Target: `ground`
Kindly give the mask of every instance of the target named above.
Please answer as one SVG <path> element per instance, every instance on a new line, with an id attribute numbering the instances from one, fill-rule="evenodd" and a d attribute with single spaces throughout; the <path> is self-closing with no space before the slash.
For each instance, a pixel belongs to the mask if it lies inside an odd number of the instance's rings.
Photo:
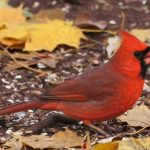
<path id="1" fill-rule="evenodd" d="M 51 54 L 61 57 L 54 67 L 50 68 L 44 68 L 43 70 L 48 72 L 49 75 L 44 77 L 36 75 L 36 73 L 26 69 L 17 69 L 11 72 L 7 72 L 3 69 L 11 59 L 5 55 L 0 55 L 0 95 L 1 99 L 0 103 L 0 107 L 6 106 L 14 103 L 33 99 L 34 94 L 40 89 L 48 87 L 63 81 L 67 78 L 77 75 L 83 72 L 87 69 L 98 65 L 108 59 L 107 54 L 105 50 L 105 46 L 102 45 L 100 40 L 103 40 L 110 35 L 105 33 L 101 34 L 96 33 L 88 35 L 94 40 L 99 42 L 95 42 L 94 46 L 82 49 L 77 51 L 73 50 L 65 50 L 69 48 L 62 46 L 59 47 Z M 46 0 L 43 2 L 39 0 L 10 0 L 9 2 L 13 7 L 18 6 L 23 1 L 24 7 L 28 7 L 32 12 L 37 13 L 41 9 L 49 9 L 58 7 L 66 12 L 66 17 L 73 20 L 81 14 L 81 10 L 83 10 L 91 16 L 93 21 L 101 20 L 102 25 L 103 29 L 107 29 L 115 31 L 121 28 L 121 26 L 128 30 L 134 28 L 149 28 L 150 24 L 150 0 L 119 0 L 121 1 L 113 0 L 106 1 L 100 0 L 89 1 L 81 0 L 82 1 L 76 0 Z M 45 115 L 52 112 L 37 110 L 30 111 L 15 114 L 7 115 L 1 118 L 0 121 L 1 126 L 0 129 L 0 136 L 2 141 L 10 137 L 9 133 L 13 131 L 17 131 L 22 132 L 28 127 L 42 119 Z M 136 128 L 128 126 L 128 124 L 115 119 L 109 121 L 105 122 L 109 128 L 98 123 L 97 125 L 106 131 L 112 136 L 127 132 L 132 132 L 141 128 Z M 64 130 L 65 128 L 69 128 L 78 132 L 79 134 L 84 135 L 88 128 L 81 125 L 61 125 L 51 128 L 45 129 L 44 128 L 42 132 L 50 135 L 54 133 L 59 130 Z M 150 135 L 150 129 L 146 129 L 135 137 L 141 136 Z M 91 131 L 91 138 L 103 138 L 103 136 Z M 150 93 L 146 92 L 143 92 L 143 96 L 138 104 L 142 103 L 142 99 L 148 98 Z M 39 68 L 36 65 L 32 67 Z M 145 102 L 149 107 L 149 103 Z"/>

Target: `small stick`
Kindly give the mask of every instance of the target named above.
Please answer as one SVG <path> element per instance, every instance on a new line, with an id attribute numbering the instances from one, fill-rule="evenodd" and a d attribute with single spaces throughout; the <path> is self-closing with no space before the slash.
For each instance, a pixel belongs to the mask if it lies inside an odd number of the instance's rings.
<path id="1" fill-rule="evenodd" d="M 147 128 L 150 127 L 150 124 L 137 131 L 132 133 L 127 133 L 124 135 L 133 135 L 137 134 L 141 132 Z"/>
<path id="2" fill-rule="evenodd" d="M 58 56 L 62 54 L 66 54 L 66 53 L 75 51 L 76 49 L 71 48 L 65 51 L 60 53 L 61 54 L 56 54 L 56 56 Z M 83 45 L 78 48 L 79 49 L 81 49 L 91 47 L 95 45 L 93 44 L 85 44 L 87 45 Z"/>
<path id="3" fill-rule="evenodd" d="M 108 134 L 104 131 L 92 124 L 88 124 L 89 127 L 97 131 L 101 134 L 105 136 L 105 137 L 109 137 L 109 134 Z"/>
<path id="4" fill-rule="evenodd" d="M 121 12 L 121 19 L 122 17 L 121 25 L 120 29 L 123 30 L 125 26 L 125 19 L 126 17 L 124 12 Z"/>
<path id="5" fill-rule="evenodd" d="M 19 62 L 18 60 L 14 58 L 10 52 L 9 52 L 7 48 L 3 48 L 4 52 L 5 52 L 10 56 L 12 60 L 21 66 L 29 70 L 33 71 L 37 73 L 43 74 L 47 74 L 46 73 L 40 70 L 39 70 L 29 67 L 24 64 Z"/>

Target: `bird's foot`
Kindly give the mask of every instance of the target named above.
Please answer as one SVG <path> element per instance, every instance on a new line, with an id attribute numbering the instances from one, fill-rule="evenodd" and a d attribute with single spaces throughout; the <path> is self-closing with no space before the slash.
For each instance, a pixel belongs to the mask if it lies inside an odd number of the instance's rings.
<path id="1" fill-rule="evenodd" d="M 58 123 L 70 124 L 71 123 L 77 124 L 77 121 L 70 118 L 62 114 L 56 113 L 52 114 L 50 114 L 43 119 L 43 120 L 32 126 L 26 129 L 26 133 L 40 133 L 43 129 L 57 124 Z"/>
<path id="2" fill-rule="evenodd" d="M 109 137 L 109 134 L 104 131 L 96 126 L 92 124 L 88 124 L 88 126 L 96 131 L 101 134 L 105 136 L 105 137 Z"/>

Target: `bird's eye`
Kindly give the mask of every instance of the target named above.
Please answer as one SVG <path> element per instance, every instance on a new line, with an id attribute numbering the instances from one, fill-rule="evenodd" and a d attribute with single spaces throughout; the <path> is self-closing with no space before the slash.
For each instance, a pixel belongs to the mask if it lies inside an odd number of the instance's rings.
<path id="1" fill-rule="evenodd" d="M 134 56 L 139 59 L 143 58 L 143 53 L 139 51 L 135 51 L 137 52 L 134 52 Z"/>

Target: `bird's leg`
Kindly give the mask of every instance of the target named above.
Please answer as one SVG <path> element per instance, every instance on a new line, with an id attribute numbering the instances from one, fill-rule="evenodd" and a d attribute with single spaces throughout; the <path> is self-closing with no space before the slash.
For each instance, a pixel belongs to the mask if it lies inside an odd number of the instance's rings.
<path id="1" fill-rule="evenodd" d="M 65 114 L 53 113 L 55 114 L 50 114 L 47 116 L 41 121 L 34 125 L 29 128 L 27 128 L 27 131 L 32 131 L 28 133 L 36 133 L 40 131 L 44 128 L 46 128 L 50 126 L 52 126 L 58 123 L 71 124 L 71 123 L 74 124 L 78 124 L 78 121 L 68 117 L 68 116 L 63 115 Z M 109 135 L 104 131 L 92 124 L 88 121 L 83 121 L 83 124 L 89 127 L 91 128 L 89 129 L 94 129 L 94 131 L 96 131 L 105 136 L 108 137 Z"/>
<path id="2" fill-rule="evenodd" d="M 27 131 L 32 131 L 28 133 L 34 133 L 38 132 L 44 128 L 46 128 L 50 126 L 54 125 L 58 123 L 70 124 L 72 123 L 77 124 L 77 121 L 72 119 L 73 118 L 70 118 L 62 114 L 57 113 L 51 114 L 50 114 L 47 116 L 41 121 L 34 125 L 29 128 L 27 128 Z"/>
<path id="3" fill-rule="evenodd" d="M 101 123 L 106 130 L 113 131 L 115 133 L 116 133 L 116 129 L 107 125 L 105 122 L 103 122 Z"/>
<path id="4" fill-rule="evenodd" d="M 105 136 L 105 137 L 109 137 L 109 134 L 99 128 L 93 124 L 92 125 L 89 121 L 85 120 L 87 121 L 83 121 L 84 124 L 88 126 L 92 129 L 93 129 L 99 133 Z"/>
<path id="5" fill-rule="evenodd" d="M 102 130 L 96 126 L 92 124 L 89 124 L 88 126 L 97 131 L 101 134 L 105 136 L 105 137 L 109 137 L 109 134 Z"/>

